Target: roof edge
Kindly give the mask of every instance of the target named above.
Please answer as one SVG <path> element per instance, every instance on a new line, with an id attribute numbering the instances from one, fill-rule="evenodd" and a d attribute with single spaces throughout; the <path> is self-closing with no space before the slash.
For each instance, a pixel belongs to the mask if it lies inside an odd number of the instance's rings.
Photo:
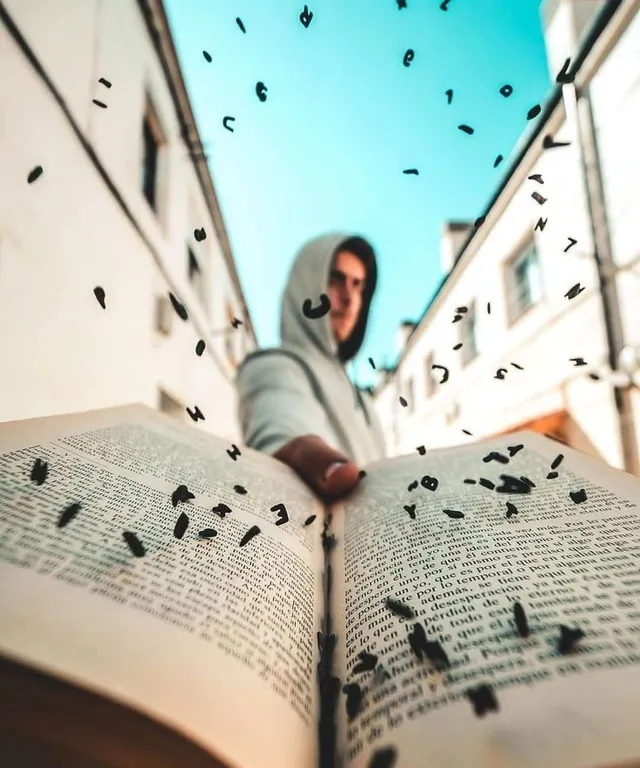
<path id="1" fill-rule="evenodd" d="M 562 86 L 556 83 L 552 89 L 536 125 L 518 153 L 512 161 L 499 186 L 493 194 L 484 210 L 483 217 L 487 217 L 498 201 L 511 179 L 553 115 L 562 98 Z M 588 33 L 583 40 L 571 69 L 571 74 L 576 76 L 594 45 L 606 28 L 617 10 L 623 4 L 624 0 L 609 0 L 596 17 Z M 416 323 L 417 330 L 442 291 L 451 278 L 460 271 L 459 263 L 466 250 L 471 244 L 479 228 L 474 228 L 456 254 L 451 270 L 443 277 Z M 416 336 L 415 332 L 407 341 L 405 348 L 397 359 L 396 367 L 399 368 L 406 354 L 412 346 L 411 341 Z"/>

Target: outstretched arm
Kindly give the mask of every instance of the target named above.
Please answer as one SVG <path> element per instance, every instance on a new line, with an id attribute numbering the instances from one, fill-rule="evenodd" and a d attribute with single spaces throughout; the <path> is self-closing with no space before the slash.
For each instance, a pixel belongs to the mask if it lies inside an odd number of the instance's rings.
<path id="1" fill-rule="evenodd" d="M 236 381 L 238 392 L 238 414 L 244 441 L 247 446 L 271 455 L 287 464 L 326 502 L 350 492 L 359 480 L 359 470 L 356 464 L 330 445 L 335 439 L 322 406 L 316 399 L 304 370 L 292 359 L 283 354 L 252 356 L 241 365 Z M 327 470 L 333 468 L 332 472 L 325 477 Z"/>

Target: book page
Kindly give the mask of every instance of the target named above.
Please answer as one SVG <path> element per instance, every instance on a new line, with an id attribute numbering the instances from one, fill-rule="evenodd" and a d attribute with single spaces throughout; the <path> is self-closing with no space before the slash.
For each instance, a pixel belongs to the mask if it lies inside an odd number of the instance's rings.
<path id="1" fill-rule="evenodd" d="M 367 474 L 355 494 L 333 510 L 333 529 L 337 538 L 333 613 L 337 638 L 336 667 L 342 683 L 358 683 L 364 695 L 361 710 L 349 723 L 344 692 L 339 701 L 339 737 L 345 766 L 365 767 L 376 748 L 393 747 L 397 750 L 396 768 L 427 766 L 491 766 L 495 768 L 610 766 L 640 759 L 640 513 L 640 480 L 542 436 L 525 431 L 467 446 L 378 462 L 366 468 Z M 425 658 L 419 660 L 408 639 L 419 621 L 429 641 L 441 642 L 451 668 L 439 671 Z M 492 686 L 499 710 L 478 716 L 464 691 L 485 684 Z M 559 653 L 560 624 L 585 631 L 572 654 Z M 362 651 L 375 655 L 390 677 L 353 671 Z M 501 473 L 529 480 L 530 493 L 499 493 L 490 486 L 502 487 Z M 523 606 L 531 634 L 525 639 L 516 632 L 513 606 L 517 601 Z M 413 609 L 414 619 L 397 616 L 385 605 L 388 596 Z"/>
<path id="2" fill-rule="evenodd" d="M 134 406 L 0 424 L 0 653 L 119 700 L 175 728 L 236 768 L 315 765 L 317 748 L 316 635 L 322 614 L 322 507 L 288 466 L 243 446 L 233 459 L 233 446 L 143 406 Z M 122 536 L 125 531 L 135 534 L 146 554 L 137 557 Z M 47 475 L 41 485 L 30 477 L 37 460 L 47 463 Z M 58 528 L 63 511 L 79 503 L 69 522 Z M 270 508 L 283 504 L 289 521 L 277 526 L 278 512 Z M 194 495 L 183 501 L 171 497 L 180 485 Z M 256 525 L 260 532 L 241 546 L 244 535 Z M 217 535 L 202 539 L 198 532 L 212 528 Z M 232 511 L 218 515 L 222 503 Z"/>

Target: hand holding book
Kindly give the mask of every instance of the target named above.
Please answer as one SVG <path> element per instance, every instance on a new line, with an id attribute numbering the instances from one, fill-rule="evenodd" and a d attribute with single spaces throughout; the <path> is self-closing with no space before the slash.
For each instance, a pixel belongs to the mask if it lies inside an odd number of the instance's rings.
<path id="1" fill-rule="evenodd" d="M 357 486 L 360 478 L 360 472 L 356 464 L 341 453 L 328 445 L 317 435 L 305 435 L 293 439 L 273 454 L 275 458 L 290 466 L 312 490 L 316 492 L 323 501 L 329 502 L 345 496 Z"/>

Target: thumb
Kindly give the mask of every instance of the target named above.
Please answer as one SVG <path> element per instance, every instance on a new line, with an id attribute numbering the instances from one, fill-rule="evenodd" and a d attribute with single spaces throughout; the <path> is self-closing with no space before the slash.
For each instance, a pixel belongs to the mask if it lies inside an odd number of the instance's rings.
<path id="1" fill-rule="evenodd" d="M 287 464 L 324 500 L 331 500 L 347 494 L 356 486 L 359 480 L 359 469 L 357 465 L 342 453 L 332 448 L 317 435 L 305 435 L 290 441 L 273 455 Z"/>

